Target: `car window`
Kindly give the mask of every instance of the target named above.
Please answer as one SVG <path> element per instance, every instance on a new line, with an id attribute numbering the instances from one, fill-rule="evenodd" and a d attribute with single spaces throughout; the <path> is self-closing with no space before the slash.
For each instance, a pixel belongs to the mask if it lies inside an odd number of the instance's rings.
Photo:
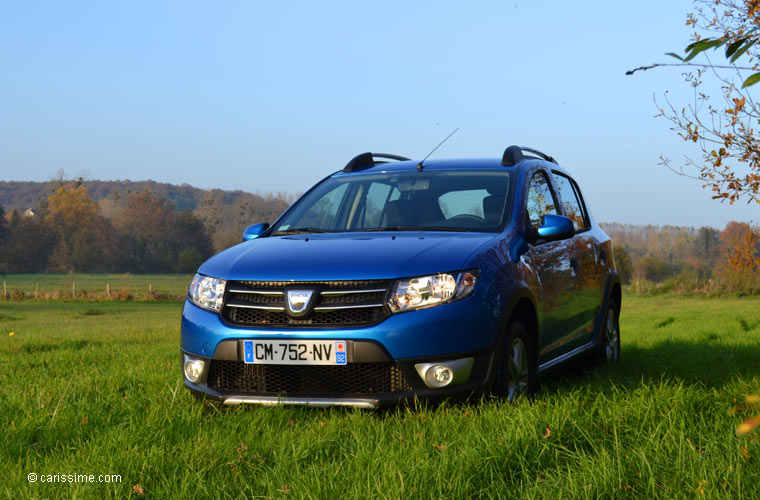
<path id="1" fill-rule="evenodd" d="M 535 228 L 540 227 L 546 214 L 557 214 L 556 203 L 549 186 L 547 178 L 543 172 L 540 171 L 535 174 L 531 180 L 528 192 L 527 211 L 529 217 L 530 225 Z"/>
<path id="2" fill-rule="evenodd" d="M 462 190 L 449 192 L 443 195 L 438 198 L 438 203 L 441 210 L 446 219 L 458 216 L 467 215 L 472 215 L 483 218 L 483 200 L 489 196 L 488 190 L 483 189 L 477 190 Z"/>
<path id="3" fill-rule="evenodd" d="M 324 231 L 400 230 L 455 230 L 495 232 L 501 228 L 508 214 L 504 207 L 508 206 L 510 172 L 506 170 L 462 170 L 408 171 L 339 175 L 327 179 L 297 202 L 279 221 L 274 233 L 302 228 Z"/>
<path id="4" fill-rule="evenodd" d="M 305 227 L 312 227 L 328 229 L 336 227 L 336 220 L 340 206 L 348 186 L 346 183 L 337 185 L 304 211 L 304 213 L 290 224 L 284 224 L 279 227 L 277 231 Z"/>
<path id="5" fill-rule="evenodd" d="M 582 202 L 580 198 L 577 186 L 571 179 L 554 171 L 553 175 L 562 203 L 563 214 L 571 219 L 576 231 L 582 230 L 588 228 Z"/>
<path id="6" fill-rule="evenodd" d="M 378 227 L 381 223 L 383 213 L 383 209 L 387 201 L 393 198 L 397 199 L 399 194 L 397 189 L 388 184 L 377 182 L 372 182 L 367 192 L 366 203 L 364 211 L 364 218 L 362 227 L 366 228 L 371 227 Z"/>

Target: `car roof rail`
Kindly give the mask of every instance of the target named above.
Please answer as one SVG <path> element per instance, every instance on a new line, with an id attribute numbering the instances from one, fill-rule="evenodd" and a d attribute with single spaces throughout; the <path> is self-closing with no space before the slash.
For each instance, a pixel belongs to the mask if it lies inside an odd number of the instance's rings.
<path id="1" fill-rule="evenodd" d="M 502 165 L 507 166 L 513 166 L 526 158 L 524 152 L 535 156 L 528 156 L 527 158 L 536 157 L 553 163 L 558 164 L 555 158 L 542 152 L 532 148 L 512 145 L 505 149 L 502 160 Z"/>
<path id="2" fill-rule="evenodd" d="M 386 161 L 376 160 L 376 158 L 383 159 L 387 159 L 399 161 L 410 161 L 410 159 L 402 156 L 392 154 L 367 152 L 358 155 L 349 161 L 343 169 L 343 172 L 348 172 L 366 169 L 378 164 L 387 163 Z"/>

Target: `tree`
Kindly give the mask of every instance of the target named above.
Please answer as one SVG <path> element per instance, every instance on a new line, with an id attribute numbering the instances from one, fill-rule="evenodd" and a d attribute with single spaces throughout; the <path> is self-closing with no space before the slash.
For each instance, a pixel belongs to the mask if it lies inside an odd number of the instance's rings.
<path id="1" fill-rule="evenodd" d="M 192 273 L 197 270 L 204 260 L 198 251 L 193 247 L 187 247 L 178 254 L 176 261 L 176 273 Z"/>
<path id="2" fill-rule="evenodd" d="M 28 273 L 43 272 L 47 270 L 50 253 L 53 246 L 54 238 L 44 221 L 36 217 L 21 217 L 15 209 L 10 220 L 7 237 L 0 253 L 0 268 L 5 272 Z"/>
<path id="3" fill-rule="evenodd" d="M 66 233 L 71 233 L 82 227 L 91 223 L 97 213 L 97 205 L 90 199 L 86 187 L 82 184 L 61 184 L 48 198 L 47 213 L 45 217 L 46 221 Z"/>
<path id="4" fill-rule="evenodd" d="M 201 263 L 214 253 L 213 245 L 202 220 L 191 212 L 185 211 L 174 214 L 170 223 L 170 227 L 168 236 L 173 268 L 166 269 L 181 273 L 191 273 L 198 269 Z"/>
<path id="5" fill-rule="evenodd" d="M 158 197 L 149 190 L 141 193 L 133 193 L 129 195 L 125 207 L 115 220 L 114 225 L 125 235 L 128 263 L 128 268 L 134 272 L 161 272 L 171 267 L 168 262 L 172 258 L 169 240 L 169 234 L 173 213 L 173 208 L 167 200 Z"/>
<path id="6" fill-rule="evenodd" d="M 97 206 L 90 198 L 86 188 L 82 183 L 63 183 L 47 198 L 45 221 L 57 237 L 57 243 L 51 257 L 51 268 L 58 271 L 73 271 L 77 270 L 72 258 L 75 240 L 82 240 L 81 232 L 91 230 L 97 215 Z"/>
<path id="7" fill-rule="evenodd" d="M 720 244 L 720 232 L 713 228 L 704 226 L 699 228 L 694 243 L 694 257 L 703 260 L 706 264 L 711 265 L 717 257 L 718 255 Z"/>
<path id="8" fill-rule="evenodd" d="M 670 277 L 678 274 L 679 269 L 668 262 L 659 258 L 649 255 L 647 255 L 637 260 L 634 271 L 634 275 L 637 279 L 641 279 L 653 282 L 661 282 Z"/>
<path id="9" fill-rule="evenodd" d="M 701 159 L 687 159 L 684 166 L 675 169 L 667 158 L 662 158 L 663 164 L 680 175 L 697 179 L 713 192 L 712 198 L 732 203 L 742 199 L 760 204 L 760 132 L 757 127 L 760 122 L 760 104 L 752 99 L 749 88 L 760 81 L 760 45 L 756 44 L 760 38 L 760 2 L 756 0 L 695 0 L 696 6 L 695 12 L 688 14 L 686 24 L 696 30 L 683 56 L 673 53 L 666 53 L 681 62 L 674 63 L 659 63 L 633 69 L 626 74 L 663 66 L 683 66 L 690 70 L 683 75 L 694 91 L 694 103 L 686 106 L 675 105 L 665 96 L 666 106 L 659 106 L 659 115 L 670 121 L 673 129 L 685 140 L 698 144 Z M 703 92 L 703 79 L 708 77 L 718 82 L 721 88 L 721 96 L 714 98 Z M 727 64 L 714 64 L 707 55 L 707 50 L 723 49 Z M 706 58 L 706 62 L 693 62 L 700 53 Z"/>
<path id="10" fill-rule="evenodd" d="M 613 249 L 616 267 L 622 283 L 627 284 L 631 282 L 633 271 L 633 264 L 629 253 L 625 246 L 617 244 L 614 244 Z"/>
<path id="11" fill-rule="evenodd" d="M 80 229 L 74 235 L 72 243 L 70 259 L 75 269 L 81 272 L 99 273 L 120 271 L 126 267 L 125 248 L 122 235 L 116 231 L 109 220 L 99 215 L 93 219 L 91 225 Z"/>
<path id="12" fill-rule="evenodd" d="M 0 204 L 0 241 L 3 241 L 2 240 L 6 234 L 7 230 L 7 221 L 5 215 L 5 211 L 4 207 Z"/>
<path id="13" fill-rule="evenodd" d="M 744 293 L 755 293 L 760 291 L 760 228 L 744 223 L 729 222 L 721 234 L 721 258 L 717 270 L 719 275 L 729 289 Z"/>
<path id="14" fill-rule="evenodd" d="M 6 259 L 7 247 L 8 223 L 5 217 L 5 211 L 4 207 L 0 204 L 0 273 L 4 273 L 7 272 L 7 266 Z"/>

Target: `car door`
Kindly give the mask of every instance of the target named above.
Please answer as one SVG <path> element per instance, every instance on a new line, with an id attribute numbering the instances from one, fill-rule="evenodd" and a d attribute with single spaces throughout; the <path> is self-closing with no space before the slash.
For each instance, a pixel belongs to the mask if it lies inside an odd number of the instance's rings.
<path id="1" fill-rule="evenodd" d="M 523 262 L 532 269 L 536 276 L 540 323 L 538 350 L 539 364 L 560 355 L 566 351 L 564 347 L 568 338 L 572 333 L 568 327 L 568 318 L 574 314 L 572 302 L 578 285 L 576 273 L 571 261 L 575 253 L 572 239 L 553 241 L 539 240 L 529 246 L 528 250 L 523 256 Z M 543 217 L 548 214 L 559 214 L 557 199 L 551 188 L 546 171 L 538 170 L 531 179 L 526 200 L 527 225 L 537 230 L 543 222 Z"/>
<path id="2" fill-rule="evenodd" d="M 602 301 L 604 281 L 604 268 L 602 264 L 604 256 L 600 254 L 600 248 L 590 229 L 590 221 L 577 183 L 563 172 L 553 171 L 553 179 L 561 201 L 562 213 L 573 221 L 575 233 L 572 239 L 575 253 L 577 276 L 579 283 L 579 288 L 574 301 L 575 313 L 570 321 L 573 332 L 570 339 L 571 347 L 577 347 L 590 341 L 593 333 L 594 321 Z"/>

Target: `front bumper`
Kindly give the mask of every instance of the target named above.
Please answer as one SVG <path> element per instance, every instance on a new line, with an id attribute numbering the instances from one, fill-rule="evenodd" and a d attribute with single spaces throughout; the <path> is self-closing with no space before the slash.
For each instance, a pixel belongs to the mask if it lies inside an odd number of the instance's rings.
<path id="1" fill-rule="evenodd" d="M 247 365 L 243 362 L 241 341 L 228 341 L 221 344 L 213 357 L 205 358 L 181 351 L 182 364 L 189 358 L 203 360 L 205 369 L 196 384 L 184 377 L 185 386 L 197 396 L 227 405 L 250 404 L 273 405 L 303 405 L 316 407 L 341 406 L 371 408 L 419 399 L 439 400 L 446 398 L 461 399 L 479 391 L 488 379 L 491 357 L 489 350 L 455 358 L 422 358 L 394 361 L 379 345 L 369 342 L 348 341 L 348 364 L 344 366 Z M 419 366 L 471 359 L 465 370 L 455 373 L 455 384 L 442 388 L 430 389 L 417 371 Z M 362 388 L 360 379 L 369 371 L 377 374 L 393 373 L 392 380 L 379 381 L 374 379 Z M 287 380 L 283 382 L 282 373 L 287 373 Z M 342 385 L 341 380 L 348 381 L 348 385 Z M 231 375 L 230 367 L 235 367 Z"/>
<path id="2" fill-rule="evenodd" d="M 500 317 L 489 303 L 475 296 L 450 303 L 425 309 L 392 315 L 380 323 L 364 327 L 304 328 L 252 328 L 232 326 L 224 321 L 219 315 L 186 302 L 182 313 L 181 344 L 182 354 L 206 361 L 203 377 L 195 384 L 185 379 L 186 386 L 197 395 L 226 404 L 304 404 L 312 406 L 343 405 L 358 407 L 374 407 L 418 398 L 435 399 L 465 397 L 482 388 L 489 381 L 496 332 L 501 332 Z M 314 368 L 286 368 L 280 365 L 263 365 L 257 368 L 244 364 L 243 343 L 247 339 L 272 340 L 335 340 L 346 341 L 348 365 L 325 370 Z M 459 360 L 474 358 L 466 377 L 458 375 L 449 386 L 433 389 L 426 385 L 414 365 Z M 288 378 L 287 383 L 270 384 L 270 377 L 278 379 Z M 325 380 L 324 386 L 316 387 L 307 381 Z M 365 384 L 356 382 L 362 377 L 371 377 Z M 349 381 L 343 386 L 335 380 Z M 387 369 L 391 374 L 376 373 Z"/>

